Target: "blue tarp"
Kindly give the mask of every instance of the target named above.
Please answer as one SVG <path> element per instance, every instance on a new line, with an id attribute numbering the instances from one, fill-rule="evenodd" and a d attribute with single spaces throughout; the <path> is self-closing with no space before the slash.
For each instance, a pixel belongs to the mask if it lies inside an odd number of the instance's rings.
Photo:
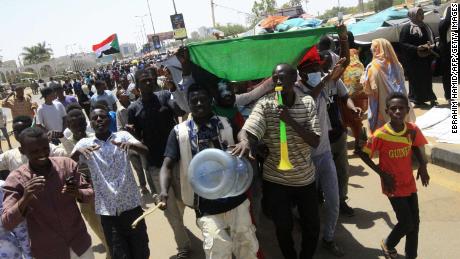
<path id="1" fill-rule="evenodd" d="M 305 19 L 301 18 L 292 18 L 294 19 L 289 19 L 284 22 L 277 25 L 275 30 L 279 32 L 282 32 L 287 31 L 293 28 L 315 28 L 321 25 L 322 21 L 318 19 L 314 18 Z"/>
<path id="2" fill-rule="evenodd" d="M 370 16 L 354 24 L 348 25 L 348 30 L 352 32 L 355 35 L 359 35 L 368 33 L 374 31 L 379 28 L 383 26 L 385 21 L 392 20 L 402 19 L 407 17 L 408 10 L 404 8 L 399 8 L 391 7 L 376 14 Z"/>

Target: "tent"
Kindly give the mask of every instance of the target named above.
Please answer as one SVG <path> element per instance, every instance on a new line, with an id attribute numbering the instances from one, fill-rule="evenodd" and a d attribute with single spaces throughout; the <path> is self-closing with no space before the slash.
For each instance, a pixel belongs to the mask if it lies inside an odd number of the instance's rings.
<path id="1" fill-rule="evenodd" d="M 360 41 L 369 42 L 376 38 L 384 38 L 392 42 L 399 42 L 399 34 L 403 26 L 409 22 L 407 15 L 408 9 L 401 7 L 391 7 L 348 26 L 348 30 L 354 34 L 356 40 Z M 444 4 L 440 8 L 432 5 L 423 6 L 425 13 L 425 23 L 429 25 L 436 37 L 438 34 L 438 25 L 441 19 L 441 15 L 448 4 Z"/>

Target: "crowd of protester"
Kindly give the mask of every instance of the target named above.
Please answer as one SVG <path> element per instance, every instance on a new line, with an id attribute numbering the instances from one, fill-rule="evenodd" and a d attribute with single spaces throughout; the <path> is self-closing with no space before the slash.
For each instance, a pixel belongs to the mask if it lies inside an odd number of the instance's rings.
<path id="1" fill-rule="evenodd" d="M 150 254 L 146 223 L 143 219 L 134 229 L 131 223 L 142 214 L 142 195 L 155 195 L 155 203 L 159 203 L 174 233 L 178 258 L 189 258 L 193 248 L 183 220 L 185 207 L 194 209 L 198 226 L 203 235 L 203 249 L 207 258 L 264 258 L 264 251 L 260 248 L 256 230 L 261 228 L 259 217 L 267 217 L 273 221 L 280 250 L 286 259 L 313 258 L 318 244 L 335 256 L 341 257 L 346 253 L 334 237 L 339 214 L 351 218 L 356 212 L 348 203 L 348 175 L 347 130 L 349 126 L 355 140 L 354 151 L 381 177 L 383 191 L 389 199 L 399 221 L 381 245 L 386 258 L 396 258 L 395 246 L 406 236 L 406 258 L 416 258 L 419 220 L 417 195 L 411 166 L 412 152 L 419 161 L 419 175 L 425 187 L 430 181 L 421 149 L 427 140 L 413 122 L 415 118 L 409 99 L 418 104 L 435 100 L 428 86 L 431 81 L 412 74 L 424 74 L 424 57 L 407 71 L 410 89 L 408 98 L 404 84 L 404 71 L 390 43 L 384 39 L 372 40 L 372 60 L 365 66 L 351 34 L 341 25 L 337 48 L 328 36 L 323 37 L 318 47 L 313 47 L 296 67 L 286 64 L 277 64 L 270 79 L 234 83 L 222 80 L 212 87 L 200 85 L 192 73 L 186 47 L 176 53 L 182 67 L 182 81 L 174 82 L 171 71 L 148 58 L 133 62 L 117 62 L 112 65 L 82 72 L 75 80 L 67 80 L 62 84 L 52 78 L 45 84 L 42 80 L 32 87 L 32 94 L 40 93 L 44 101 L 40 106 L 19 86 L 3 102 L 3 107 L 11 109 L 14 136 L 21 146 L 13 149 L 7 137 L 9 149 L 0 155 L 1 185 L 3 198 L 0 231 L 0 255 L 10 258 L 94 258 L 85 220 L 107 250 L 107 258 L 124 258 L 147 259 Z M 214 200 L 206 199 L 195 194 L 184 176 L 193 157 L 206 148 L 226 149 L 234 155 L 247 155 L 254 160 L 255 176 L 250 191 L 241 195 Z M 430 38 L 417 9 L 410 11 L 411 26 L 401 32 L 409 55 L 425 56 L 411 47 L 425 44 Z M 289 156 L 294 168 L 287 173 L 277 168 L 280 157 L 280 119 L 287 124 Z M 300 218 L 302 235 L 300 251 L 296 251 L 293 236 L 295 217 Z M 273 88 L 282 85 L 283 106 L 278 106 Z M 7 138 L 6 118 L 0 113 L 0 129 Z M 320 234 L 320 206 L 324 206 L 323 228 Z M 377 152 L 381 163 L 377 166 L 371 158 Z M 422 82 L 426 91 L 416 92 Z M 366 110 L 368 114 L 368 123 L 363 123 Z M 372 133 L 366 143 L 367 131 Z"/>

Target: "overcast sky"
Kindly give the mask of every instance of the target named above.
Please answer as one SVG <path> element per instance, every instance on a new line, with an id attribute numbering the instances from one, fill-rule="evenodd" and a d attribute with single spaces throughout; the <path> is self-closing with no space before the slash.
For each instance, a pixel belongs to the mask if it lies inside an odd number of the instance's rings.
<path id="1" fill-rule="evenodd" d="M 141 19 L 133 17 L 148 14 L 147 0 L 0 0 L 0 54 L 4 60 L 17 59 L 24 46 L 30 46 L 42 41 L 46 41 L 54 51 L 55 56 L 61 56 L 71 52 L 90 51 L 92 45 L 98 43 L 113 33 L 118 34 L 120 44 L 128 42 L 135 43 L 141 42 Z M 202 26 L 212 26 L 210 0 L 176 0 L 177 12 L 183 13 L 188 34 Z M 216 5 L 215 12 L 216 22 L 224 24 L 229 23 L 246 24 L 246 13 L 250 13 L 254 0 L 215 0 Z M 172 0 L 149 0 L 156 32 L 171 31 L 170 15 L 174 13 Z M 308 13 L 317 14 L 338 4 L 338 0 L 309 0 Z M 147 16 L 143 18 L 147 34 L 153 33 L 150 17 Z M 339 0 L 342 6 L 357 6 L 358 0 Z M 278 7 L 289 0 L 277 0 Z M 229 7 L 230 9 L 221 6 Z"/>

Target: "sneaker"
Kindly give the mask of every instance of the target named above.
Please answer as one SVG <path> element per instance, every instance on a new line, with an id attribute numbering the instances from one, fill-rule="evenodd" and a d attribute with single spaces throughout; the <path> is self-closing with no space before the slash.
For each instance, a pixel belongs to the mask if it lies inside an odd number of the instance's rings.
<path id="1" fill-rule="evenodd" d="M 337 257 L 343 257 L 345 254 L 343 250 L 338 246 L 336 242 L 332 241 L 327 241 L 324 239 L 322 239 L 322 247 L 325 249 L 333 255 Z"/>
<path id="2" fill-rule="evenodd" d="M 341 202 L 340 205 L 340 214 L 350 217 L 354 216 L 355 212 L 354 214 L 354 209 L 349 206 L 348 205 L 346 202 Z"/>
<path id="3" fill-rule="evenodd" d="M 190 257 L 190 251 L 188 250 L 183 250 L 185 251 L 181 251 L 176 254 L 176 259 L 185 259 Z"/>
<path id="4" fill-rule="evenodd" d="M 385 259 L 394 259 L 398 257 L 397 250 L 395 248 L 391 249 L 390 249 L 386 246 L 386 242 L 387 241 L 383 240 L 381 242 L 381 248 L 384 255 Z"/>

